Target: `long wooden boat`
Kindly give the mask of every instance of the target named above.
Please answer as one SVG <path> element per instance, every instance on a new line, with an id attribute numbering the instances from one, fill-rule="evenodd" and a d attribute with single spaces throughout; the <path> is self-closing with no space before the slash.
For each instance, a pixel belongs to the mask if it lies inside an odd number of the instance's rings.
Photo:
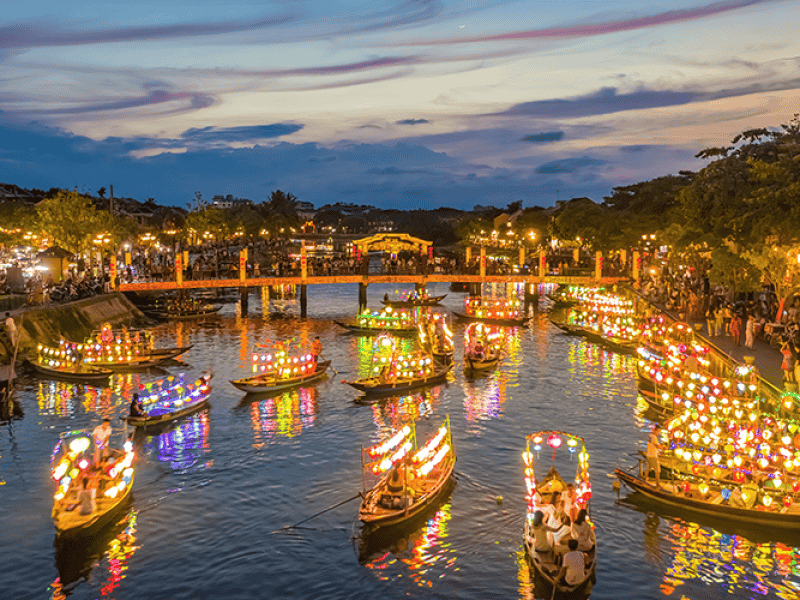
<path id="1" fill-rule="evenodd" d="M 530 319 L 530 317 L 508 318 L 496 318 L 472 316 L 454 311 L 451 311 L 459 321 L 463 321 L 484 323 L 490 325 L 520 327 L 525 325 Z"/>
<path id="2" fill-rule="evenodd" d="M 96 368 L 92 366 L 80 364 L 72 366 L 56 366 L 52 367 L 44 364 L 38 361 L 30 361 L 30 363 L 38 375 L 49 379 L 53 379 L 75 383 L 107 383 L 109 378 L 114 374 L 111 370 Z"/>
<path id="3" fill-rule="evenodd" d="M 585 336 L 587 331 L 579 326 L 561 321 L 557 321 L 553 319 L 549 321 L 567 335 L 574 336 Z"/>
<path id="4" fill-rule="evenodd" d="M 81 515 L 77 502 L 77 489 L 72 480 L 84 476 L 89 476 L 89 457 L 93 447 L 90 434 L 86 432 L 71 432 L 62 437 L 53 454 L 52 478 L 60 483 L 55 496 L 52 514 L 58 537 L 62 540 L 82 536 L 90 536 L 109 523 L 129 503 L 134 479 L 134 469 L 132 465 L 134 455 L 131 442 L 126 442 L 124 451 L 114 451 L 107 463 L 102 466 L 100 482 L 96 490 L 95 509 L 90 515 Z M 71 475 L 78 470 L 77 477 Z"/>
<path id="5" fill-rule="evenodd" d="M 442 365 L 447 365 L 452 364 L 453 360 L 454 353 L 452 349 L 448 351 L 438 351 L 436 350 L 432 351 L 432 356 L 435 361 Z"/>
<path id="6" fill-rule="evenodd" d="M 128 424 L 138 427 L 155 426 L 170 422 L 198 411 L 209 406 L 208 398 L 211 391 L 209 383 L 212 375 L 203 375 L 200 379 L 187 386 L 181 381 L 170 388 L 154 391 L 152 396 L 153 401 L 150 407 L 146 406 L 144 415 L 122 417 Z M 166 393 L 169 399 L 165 401 L 160 400 L 160 394 Z M 180 388 L 178 397 L 172 397 L 172 393 L 176 388 Z"/>
<path id="7" fill-rule="evenodd" d="M 334 323 L 347 330 L 353 333 L 365 335 L 375 335 L 383 333 L 391 333 L 401 335 L 416 335 L 418 330 L 416 326 L 402 327 L 367 327 L 356 324 L 352 324 L 344 323 L 334 319 Z"/>
<path id="8" fill-rule="evenodd" d="M 419 306 L 432 306 L 437 305 L 448 295 L 446 294 L 438 296 L 433 296 L 407 300 L 400 300 L 382 299 L 380 303 L 393 308 L 405 308 Z"/>
<path id="9" fill-rule="evenodd" d="M 447 375 L 452 368 L 452 364 L 448 365 L 444 365 L 434 370 L 432 374 L 426 377 L 415 378 L 403 377 L 398 377 L 394 382 L 385 382 L 379 376 L 350 381 L 343 380 L 343 382 L 368 395 L 384 395 L 400 393 L 417 388 L 440 384 L 446 381 Z"/>
<path id="10" fill-rule="evenodd" d="M 282 378 L 276 377 L 274 372 L 264 375 L 257 375 L 252 377 L 235 380 L 230 380 L 230 383 L 240 390 L 248 393 L 259 394 L 276 392 L 309 385 L 317 383 L 326 376 L 326 372 L 332 361 L 326 360 L 317 362 L 316 369 L 312 372 L 299 377 L 287 378 Z"/>
<path id="11" fill-rule="evenodd" d="M 160 366 L 166 363 L 189 350 L 193 345 L 185 347 L 178 347 L 166 349 L 155 349 L 147 353 L 124 360 L 96 360 L 91 362 L 91 366 L 116 371 L 124 371 L 137 370 L 151 368 Z"/>
<path id="12" fill-rule="evenodd" d="M 453 446 L 448 415 L 444 423 L 422 448 L 395 461 L 393 465 L 371 490 L 364 492 L 359 514 L 360 520 L 366 525 L 373 528 L 395 525 L 408 521 L 434 504 L 442 497 L 453 474 L 456 458 Z M 405 448 L 401 444 L 400 451 Z"/>
<path id="13" fill-rule="evenodd" d="M 156 309 L 143 311 L 146 316 L 159 320 L 165 321 L 170 320 L 190 320 L 212 315 L 220 311 L 222 307 L 222 305 L 193 310 L 189 309 L 176 311 L 170 310 L 162 310 Z"/>
<path id="14" fill-rule="evenodd" d="M 618 468 L 613 471 L 620 481 L 632 489 L 655 501 L 672 507 L 686 510 L 694 513 L 741 522 L 779 528 L 800 529 L 800 506 L 794 504 L 774 510 L 762 510 L 754 508 L 743 508 L 726 504 L 719 494 L 713 493 L 708 496 L 691 491 L 687 494 L 679 489 L 675 489 L 669 484 L 662 484 L 662 487 L 658 487 L 639 477 Z"/>
<path id="15" fill-rule="evenodd" d="M 590 583 L 596 581 L 596 540 L 592 529 L 593 547 L 583 553 L 589 560 L 584 566 L 583 578 L 571 585 L 556 579 L 560 571 L 560 566 L 556 563 L 556 549 L 566 550 L 563 543 L 557 544 L 554 551 L 540 552 L 536 550 L 532 529 L 534 516 L 537 511 L 547 512 L 548 505 L 553 505 L 555 494 L 560 494 L 566 490 L 567 485 L 553 464 L 541 481 L 537 481 L 535 474 L 536 467 L 535 463 L 541 451 L 547 455 L 549 451 L 548 446 L 552 449 L 554 460 L 556 450 L 562 446 L 565 439 L 570 452 L 578 452 L 579 461 L 575 478 L 576 494 L 573 502 L 576 509 L 584 508 L 588 510 L 591 496 L 591 487 L 589 483 L 588 460 L 583 438 L 562 431 L 540 431 L 526 437 L 526 451 L 522 454 L 525 465 L 525 479 L 527 507 L 523 538 L 527 557 L 538 576 L 552 591 L 551 598 L 559 593 L 571 595 L 584 591 Z M 569 538 L 569 531 L 565 530 L 560 540 Z"/>

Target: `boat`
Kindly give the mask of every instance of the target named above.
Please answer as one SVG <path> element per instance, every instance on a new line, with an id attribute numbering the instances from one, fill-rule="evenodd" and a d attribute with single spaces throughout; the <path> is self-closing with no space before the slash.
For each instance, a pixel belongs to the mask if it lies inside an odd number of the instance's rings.
<path id="1" fill-rule="evenodd" d="M 692 484 L 687 488 L 665 483 L 659 487 L 643 478 L 616 467 L 614 473 L 620 482 L 650 499 L 673 508 L 677 508 L 697 514 L 767 527 L 800 530 L 800 505 L 790 504 L 775 504 L 772 510 L 763 509 L 763 505 L 747 508 L 730 505 L 730 494 L 722 495 L 726 490 L 730 492 L 729 488 L 711 485 L 706 483 Z"/>
<path id="2" fill-rule="evenodd" d="M 464 365 L 463 370 L 468 377 L 479 375 L 495 369 L 503 356 L 502 340 L 503 336 L 498 327 L 486 325 L 482 323 L 470 323 L 465 330 L 464 343 L 466 350 L 463 356 Z"/>
<path id="3" fill-rule="evenodd" d="M 453 474 L 456 459 L 450 428 L 449 415 L 442 425 L 421 448 L 416 448 L 416 437 L 413 421 L 402 428 L 386 441 L 362 451 L 364 493 L 359 512 L 359 519 L 370 528 L 386 527 L 407 522 L 433 505 L 441 498 Z M 371 488 L 367 491 L 367 478 L 379 478 Z"/>
<path id="4" fill-rule="evenodd" d="M 372 370 L 373 375 L 352 381 L 341 381 L 371 396 L 401 394 L 409 390 L 444 383 L 452 366 L 435 363 L 430 352 L 424 349 L 403 353 L 397 349 L 397 339 L 385 333 L 377 337 L 373 343 Z"/>
<path id="5" fill-rule="evenodd" d="M 434 306 L 439 304 L 447 295 L 447 294 L 436 296 L 419 296 L 418 292 L 415 291 L 408 295 L 407 299 L 397 300 L 389 299 L 386 297 L 380 301 L 384 306 L 388 306 L 394 308 L 405 308 L 421 306 Z"/>
<path id="6" fill-rule="evenodd" d="M 120 371 L 138 370 L 156 367 L 164 364 L 191 349 L 193 345 L 181 347 L 163 348 L 156 348 L 154 336 L 150 330 L 142 329 L 113 329 L 109 323 L 105 323 L 100 330 L 94 332 L 81 344 L 70 343 L 81 353 L 84 362 L 97 367 Z"/>
<path id="7" fill-rule="evenodd" d="M 223 306 L 214 304 L 213 306 L 203 306 L 196 308 L 182 308 L 178 307 L 172 308 L 144 310 L 145 315 L 154 319 L 163 321 L 174 320 L 190 320 L 213 315 L 219 312 Z"/>
<path id="8" fill-rule="evenodd" d="M 208 406 L 208 397 L 211 391 L 210 382 L 211 374 L 204 374 L 193 383 L 187 385 L 182 375 L 140 385 L 140 399 L 142 403 L 143 415 L 131 415 L 122 418 L 129 424 L 138 427 L 145 427 L 159 425 L 170 422 L 200 410 Z"/>
<path id="9" fill-rule="evenodd" d="M 62 341 L 58 347 L 49 347 L 42 344 L 37 345 L 38 356 L 36 361 L 29 361 L 37 374 L 46 378 L 76 383 L 107 383 L 113 372 L 107 369 L 98 368 L 83 362 L 81 352 L 77 350 L 77 344 Z"/>
<path id="10" fill-rule="evenodd" d="M 415 335 L 417 331 L 417 326 L 414 322 L 410 312 L 387 307 L 381 311 L 365 311 L 359 314 L 355 323 L 345 323 L 334 319 L 336 324 L 353 333 L 365 335 L 379 334 L 383 332 L 390 332 L 401 335 Z"/>
<path id="11" fill-rule="evenodd" d="M 551 310 L 570 308 L 584 302 L 588 299 L 603 293 L 604 287 L 590 286 L 590 287 L 560 284 L 556 290 L 550 294 L 546 294 L 547 298 L 553 302 Z"/>
<path id="12" fill-rule="evenodd" d="M 522 315 L 520 309 L 520 302 L 516 299 L 500 299 L 496 300 L 486 299 L 479 296 L 465 298 L 465 313 L 452 311 L 456 318 L 462 321 L 483 323 L 488 325 L 509 326 L 524 326 L 531 318 Z"/>
<path id="13" fill-rule="evenodd" d="M 134 478 L 133 458 L 134 454 L 131 440 L 125 441 L 124 451 L 112 451 L 110 458 L 97 469 L 92 460 L 94 446 L 91 433 L 84 431 L 72 431 L 62 435 L 51 456 L 52 478 L 58 483 L 52 514 L 58 538 L 63 540 L 78 537 L 93 535 L 110 522 L 127 504 L 130 499 Z M 78 506 L 78 489 L 84 477 L 97 480 L 95 509 L 91 514 L 81 515 Z"/>
<path id="14" fill-rule="evenodd" d="M 447 322 L 446 315 L 442 313 L 430 313 L 424 323 L 418 324 L 419 334 L 419 341 L 420 347 L 429 351 L 436 362 L 442 365 L 447 365 L 452 364 L 454 352 L 453 335 L 452 330 Z"/>
<path id="15" fill-rule="evenodd" d="M 594 524 L 590 521 L 591 514 L 590 501 L 592 494 L 588 468 L 588 456 L 583 438 L 566 432 L 545 430 L 529 434 L 526 439 L 526 449 L 522 456 L 525 467 L 525 479 L 527 510 L 523 536 L 526 555 L 537 575 L 552 591 L 551 597 L 561 594 L 576 594 L 584 591 L 596 580 L 596 540 L 594 536 Z M 557 554 L 568 549 L 562 541 L 570 534 L 565 525 L 553 535 L 561 534 L 555 542 L 554 551 L 542 552 L 536 550 L 532 528 L 535 514 L 539 511 L 549 516 L 549 522 L 554 519 L 552 502 L 555 495 L 567 489 L 566 483 L 553 464 L 539 482 L 536 477 L 536 462 L 540 460 L 540 455 L 543 451 L 546 457 L 552 449 L 554 463 L 557 450 L 565 445 L 569 454 L 578 454 L 578 463 L 574 480 L 575 497 L 572 501 L 571 513 L 587 511 L 586 521 L 591 528 L 592 547 L 584 550 L 587 561 L 582 579 L 569 585 L 561 581 L 555 581 L 560 569 L 556 561 Z"/>
<path id="16" fill-rule="evenodd" d="M 277 392 L 318 383 L 325 378 L 327 369 L 330 365 L 331 360 L 322 360 L 315 363 L 313 370 L 309 369 L 301 375 L 283 378 L 274 371 L 246 378 L 230 381 L 236 388 L 249 394 L 259 394 Z"/>

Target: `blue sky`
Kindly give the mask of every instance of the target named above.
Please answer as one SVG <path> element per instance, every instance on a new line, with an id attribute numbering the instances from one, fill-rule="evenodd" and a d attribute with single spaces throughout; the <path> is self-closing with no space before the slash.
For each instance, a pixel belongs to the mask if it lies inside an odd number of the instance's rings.
<path id="1" fill-rule="evenodd" d="M 425 0 L 255 0 L 247 4 L 218 0 L 69 2 L 42 0 L 34 3 L 12 3 L 0 14 L 0 181 L 45 189 L 55 186 L 91 191 L 114 184 L 115 194 L 185 206 L 194 195 L 232 194 L 260 201 L 279 188 L 318 205 L 339 201 L 400 208 L 471 207 L 476 204 L 552 205 L 556 200 L 586 195 L 599 202 L 614 187 L 704 165 L 693 156 L 702 148 L 727 144 L 736 133 L 754 127 L 776 127 L 800 111 L 796 1 L 745 0 L 654 2 L 595 1 Z"/>

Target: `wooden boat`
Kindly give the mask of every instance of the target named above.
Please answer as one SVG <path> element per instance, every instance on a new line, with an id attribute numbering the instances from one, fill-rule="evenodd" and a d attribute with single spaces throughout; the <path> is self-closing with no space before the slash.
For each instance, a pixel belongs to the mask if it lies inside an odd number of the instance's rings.
<path id="1" fill-rule="evenodd" d="M 416 449 L 413 423 L 404 427 L 386 442 L 365 451 L 370 460 L 364 462 L 364 471 L 381 475 L 378 481 L 370 490 L 365 491 L 359 512 L 359 518 L 364 524 L 373 528 L 394 525 L 407 521 L 424 511 L 439 500 L 452 476 L 456 459 L 452 442 L 449 415 L 443 424 L 421 449 Z"/>
<path id="2" fill-rule="evenodd" d="M 535 474 L 537 460 L 540 452 L 544 452 L 546 456 L 552 448 L 554 460 L 556 452 L 566 440 L 566 445 L 570 453 L 578 452 L 578 464 L 574 482 L 576 494 L 573 503 L 575 510 L 584 509 L 590 512 L 591 485 L 589 481 L 588 460 L 583 438 L 565 432 L 555 431 L 539 431 L 526 437 L 526 449 L 523 454 L 527 507 L 523 539 L 527 557 L 537 575 L 552 591 L 551 597 L 555 597 L 557 593 L 572 594 L 584 591 L 596 578 L 596 542 L 591 521 L 586 520 L 592 527 L 592 538 L 593 546 L 583 553 L 588 560 L 581 580 L 569 585 L 556 579 L 561 568 L 556 561 L 556 552 L 567 551 L 566 546 L 559 541 L 568 538 L 569 532 L 565 531 L 555 547 L 555 551 L 541 552 L 536 550 L 532 531 L 534 516 L 538 510 L 548 514 L 555 495 L 566 490 L 566 483 L 553 464 L 541 481 L 537 481 Z"/>
<path id="3" fill-rule="evenodd" d="M 98 360 L 92 360 L 90 364 L 95 367 L 107 369 L 114 371 L 125 371 L 146 369 L 161 366 L 192 348 L 193 345 L 185 347 L 178 347 L 166 349 L 154 349 L 149 353 L 131 357 L 124 360 L 109 360 L 101 358 Z"/>
<path id="4" fill-rule="evenodd" d="M 52 514 L 57 533 L 60 539 L 93 535 L 100 529 L 111 522 L 127 504 L 130 499 L 134 478 L 134 469 L 132 465 L 134 455 L 131 442 L 126 440 L 124 451 L 115 451 L 102 467 L 99 482 L 96 489 L 95 509 L 90 515 L 81 515 L 77 505 L 77 479 L 84 477 L 94 477 L 90 462 L 93 451 L 92 435 L 84 431 L 64 433 L 51 458 L 53 480 L 60 482 L 55 496 Z"/>
<path id="5" fill-rule="evenodd" d="M 350 381 L 343 380 L 343 382 L 368 395 L 385 395 L 401 393 L 413 389 L 440 384 L 446 381 L 447 375 L 452 368 L 452 364 L 448 365 L 444 365 L 434 369 L 431 375 L 423 377 L 398 377 L 393 381 L 385 381 L 379 376 Z"/>
<path id="6" fill-rule="evenodd" d="M 211 374 L 205 374 L 193 384 L 185 385 L 181 377 L 176 383 L 164 389 L 150 389 L 150 396 L 146 395 L 142 400 L 145 411 L 143 415 L 122 417 L 128 424 L 138 427 L 144 427 L 160 425 L 180 418 L 193 413 L 209 406 L 208 397 L 211 391 L 209 383 Z"/>
<path id="7" fill-rule="evenodd" d="M 463 357 L 464 363 L 463 370 L 466 376 L 474 376 L 494 370 L 500 362 L 500 355 L 486 356 L 481 359 L 474 358 L 468 353 L 464 353 Z"/>
<path id="8" fill-rule="evenodd" d="M 386 306 L 389 306 L 393 308 L 405 308 L 419 306 L 432 306 L 436 305 L 448 295 L 446 294 L 438 296 L 432 296 L 412 299 L 400 300 L 382 299 L 381 303 Z"/>
<path id="9" fill-rule="evenodd" d="M 391 327 L 379 326 L 373 327 L 367 326 L 363 326 L 356 324 L 349 324 L 334 320 L 334 323 L 344 328 L 353 333 L 365 335 L 371 335 L 385 333 L 392 333 L 400 335 L 414 335 L 418 332 L 416 326 L 400 327 Z"/>
<path id="10" fill-rule="evenodd" d="M 587 332 L 581 327 L 577 325 L 571 324 L 561 321 L 557 321 L 553 319 L 549 321 L 567 335 L 574 336 L 585 336 Z"/>
<path id="11" fill-rule="evenodd" d="M 309 385 L 317 383 L 326 376 L 326 372 L 332 361 L 326 360 L 317 362 L 315 371 L 297 377 L 285 378 L 278 377 L 274 371 L 264 374 L 257 375 L 252 377 L 235 380 L 231 380 L 230 383 L 240 390 L 248 393 L 259 394 L 276 392 Z"/>
<path id="12" fill-rule="evenodd" d="M 691 487 L 688 493 L 680 488 L 664 482 L 659 488 L 642 478 L 617 468 L 614 473 L 620 481 L 633 490 L 642 494 L 650 499 L 671 507 L 686 510 L 694 513 L 741 522 L 779 528 L 800 529 L 800 506 L 793 504 L 770 510 L 763 510 L 759 508 L 743 508 L 728 504 L 723 500 L 718 488 L 710 486 L 707 494 L 703 494 L 695 487 Z"/>
<path id="13" fill-rule="evenodd" d="M 113 372 L 109 370 L 96 368 L 85 364 L 63 365 L 48 365 L 38 361 L 31 361 L 30 363 L 38 375 L 49 379 L 53 379 L 75 383 L 87 383 L 92 384 L 97 383 L 102 384 L 107 383 Z"/>
<path id="14" fill-rule="evenodd" d="M 222 305 L 203 307 L 196 309 L 175 310 L 161 309 L 143 310 L 144 314 L 149 317 L 162 321 L 173 320 L 190 320 L 209 316 L 215 314 L 221 310 Z"/>
<path id="15" fill-rule="evenodd" d="M 454 353 L 452 349 L 449 351 L 439 351 L 433 350 L 432 355 L 433 359 L 438 363 L 442 365 L 451 365 L 453 361 Z"/>
<path id="16" fill-rule="evenodd" d="M 530 317 L 508 318 L 499 318 L 481 317 L 473 316 L 458 312 L 452 311 L 456 318 L 461 321 L 474 322 L 478 322 L 490 325 L 518 327 L 524 326 L 530 319 Z"/>

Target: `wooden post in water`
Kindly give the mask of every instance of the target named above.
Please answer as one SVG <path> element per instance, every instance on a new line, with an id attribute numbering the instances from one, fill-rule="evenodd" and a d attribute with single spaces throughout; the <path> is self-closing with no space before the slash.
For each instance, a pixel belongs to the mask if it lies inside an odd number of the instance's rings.
<path id="1" fill-rule="evenodd" d="M 300 317 L 304 320 L 307 316 L 307 284 L 300 284 Z"/>
<path id="2" fill-rule="evenodd" d="M 363 310 L 367 308 L 367 289 L 368 283 L 363 281 L 359 283 L 359 313 L 363 311 Z"/>
<path id="3" fill-rule="evenodd" d="M 239 257 L 239 270 L 240 290 L 240 294 L 241 316 L 246 316 L 248 311 L 248 289 L 246 285 L 246 273 L 248 253 L 247 248 L 243 248 L 240 252 Z"/>
<path id="4" fill-rule="evenodd" d="M 524 314 L 527 316 L 529 312 L 530 305 L 533 304 L 534 306 L 538 305 L 538 285 L 526 282 L 524 286 Z"/>
<path id="5" fill-rule="evenodd" d="M 304 319 L 307 317 L 307 285 L 305 282 L 308 276 L 307 255 L 307 250 L 305 245 L 305 241 L 303 239 L 301 249 L 301 279 L 304 283 L 300 284 L 300 317 Z"/>

